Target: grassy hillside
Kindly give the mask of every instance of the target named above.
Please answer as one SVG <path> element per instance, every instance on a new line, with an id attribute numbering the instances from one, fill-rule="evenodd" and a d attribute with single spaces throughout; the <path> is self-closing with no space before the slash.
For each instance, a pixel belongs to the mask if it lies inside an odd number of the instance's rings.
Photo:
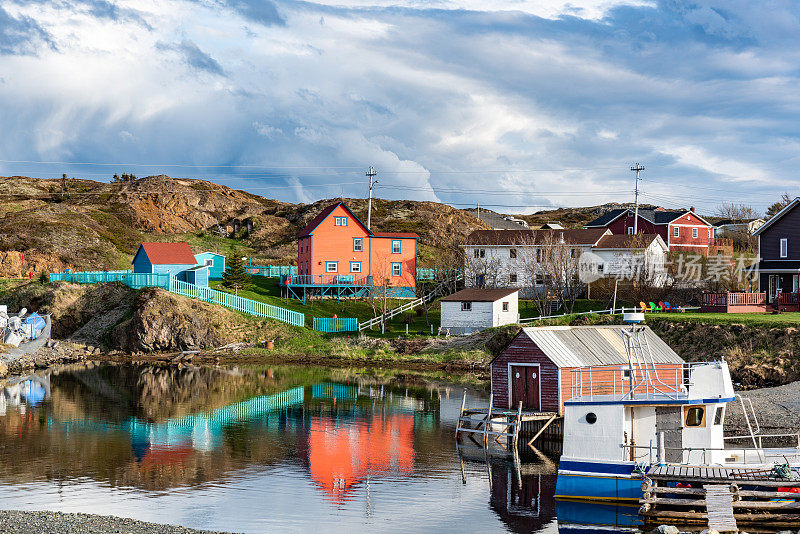
<path id="1" fill-rule="evenodd" d="M 321 210 L 340 199 L 321 200 L 312 204 L 291 204 L 232 189 L 209 181 L 153 176 L 122 183 L 105 183 L 88 180 L 50 180 L 22 177 L 0 178 L 0 222 L 5 230 L 0 235 L 0 277 L 20 277 L 23 270 L 36 273 L 59 271 L 69 267 L 75 270 L 100 270 L 126 268 L 138 244 L 143 241 L 188 240 L 195 252 L 210 250 L 228 255 L 235 253 L 253 259 L 254 263 L 288 264 L 296 262 L 295 235 Z M 465 211 L 434 202 L 394 201 L 376 199 L 373 204 L 372 224 L 375 231 L 417 232 L 421 237 L 419 244 L 420 265 L 434 265 L 445 249 L 453 249 L 474 229 L 486 226 Z M 362 199 L 344 199 L 360 219 L 366 219 L 367 203 Z M 252 232 L 247 231 L 247 221 L 252 222 Z"/>

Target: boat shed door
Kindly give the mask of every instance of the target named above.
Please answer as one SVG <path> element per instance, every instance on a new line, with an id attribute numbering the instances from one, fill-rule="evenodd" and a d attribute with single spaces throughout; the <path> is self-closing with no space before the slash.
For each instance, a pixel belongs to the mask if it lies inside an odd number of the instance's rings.
<path id="1" fill-rule="evenodd" d="M 540 379 L 539 366 L 521 365 L 511 365 L 510 367 L 510 374 L 512 394 L 512 403 L 510 408 L 515 408 L 521 400 L 524 409 L 530 411 L 540 411 Z"/>

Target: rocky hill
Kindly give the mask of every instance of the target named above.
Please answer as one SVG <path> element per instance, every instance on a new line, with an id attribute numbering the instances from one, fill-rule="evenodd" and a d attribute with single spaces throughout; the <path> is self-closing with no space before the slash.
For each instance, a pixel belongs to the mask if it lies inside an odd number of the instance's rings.
<path id="1" fill-rule="evenodd" d="M 567 228 L 581 227 L 604 213 L 614 209 L 625 208 L 634 209 L 634 203 L 607 203 L 601 205 L 582 207 L 558 208 L 550 210 L 544 210 L 528 215 L 515 215 L 514 217 L 520 218 L 526 221 L 532 228 L 550 222 L 558 222 Z M 640 208 L 655 208 L 656 206 L 645 204 L 640 204 Z"/>
<path id="2" fill-rule="evenodd" d="M 38 274 L 71 268 L 78 270 L 97 270 L 127 268 L 137 245 L 142 241 L 188 240 L 196 251 L 213 250 L 228 254 L 234 250 L 258 262 L 282 264 L 295 262 L 294 235 L 327 205 L 339 199 L 328 199 L 309 204 L 293 204 L 270 199 L 203 180 L 175 179 L 160 175 L 125 182 L 109 183 L 72 179 L 42 179 L 14 176 L 0 179 L 0 277 L 18 277 L 23 271 Z M 473 230 L 486 226 L 467 212 L 434 202 L 392 201 L 378 199 L 373 202 L 373 230 L 415 232 L 420 234 L 420 264 L 433 261 L 440 251 L 458 244 Z M 360 218 L 366 219 L 366 201 L 362 199 L 343 199 Z"/>

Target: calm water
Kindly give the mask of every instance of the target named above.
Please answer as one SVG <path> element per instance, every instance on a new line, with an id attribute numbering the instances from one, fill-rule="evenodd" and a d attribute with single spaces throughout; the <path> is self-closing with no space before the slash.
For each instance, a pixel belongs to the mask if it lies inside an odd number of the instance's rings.
<path id="1" fill-rule="evenodd" d="M 390 373 L 303 367 L 216 368 L 212 367 L 156 368 L 148 366 L 80 365 L 37 374 L 0 385 L 0 507 L 8 509 L 38 509 L 109 514 L 197 528 L 244 532 L 290 531 L 349 532 L 573 532 L 576 523 L 629 523 L 632 510 L 554 503 L 555 463 L 545 456 L 524 457 L 520 471 L 509 461 L 486 461 L 482 449 L 457 450 L 453 435 L 463 387 L 394 377 Z M 470 393 L 476 403 L 481 393 Z"/>

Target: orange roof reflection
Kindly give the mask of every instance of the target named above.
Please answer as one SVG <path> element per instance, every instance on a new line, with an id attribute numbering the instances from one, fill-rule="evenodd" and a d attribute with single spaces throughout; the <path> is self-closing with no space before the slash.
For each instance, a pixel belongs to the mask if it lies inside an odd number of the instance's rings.
<path id="1" fill-rule="evenodd" d="M 399 414 L 383 419 L 376 418 L 369 422 L 357 421 L 337 427 L 332 420 L 316 418 L 311 421 L 308 452 L 311 478 L 315 483 L 333 502 L 340 504 L 349 500 L 348 495 L 355 485 L 370 475 L 384 474 L 395 472 L 409 474 L 413 472 L 414 462 L 413 434 L 414 424 L 413 416 Z"/>

